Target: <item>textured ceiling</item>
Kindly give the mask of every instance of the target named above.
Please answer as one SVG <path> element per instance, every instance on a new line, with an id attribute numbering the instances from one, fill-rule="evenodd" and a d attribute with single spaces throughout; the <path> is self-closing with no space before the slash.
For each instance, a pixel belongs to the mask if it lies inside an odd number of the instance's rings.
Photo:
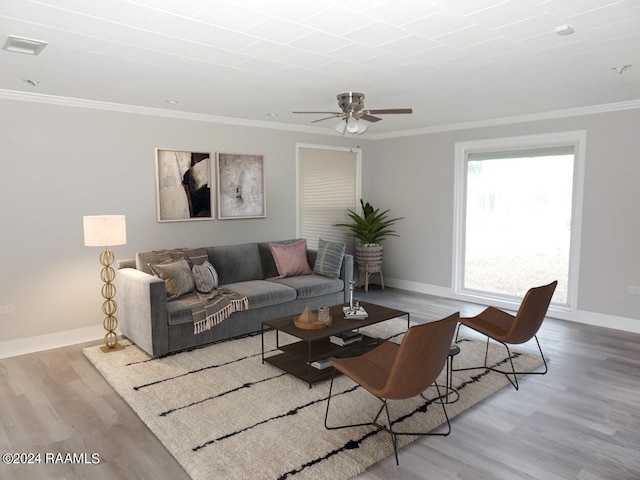
<path id="1" fill-rule="evenodd" d="M 46 41 L 50 44 L 37 57 L 0 50 L 0 89 L 5 95 L 14 91 L 46 96 L 65 97 L 283 124 L 296 124 L 331 130 L 336 120 L 310 124 L 322 115 L 293 115 L 292 110 L 337 111 L 336 94 L 351 91 L 366 93 L 365 106 L 370 109 L 414 108 L 414 115 L 385 115 L 383 121 L 369 125 L 369 133 L 380 134 L 513 116 L 638 100 L 640 96 L 640 0 L 348 0 L 228 0 L 0 0 L 0 46 L 9 34 Z M 574 35 L 558 36 L 553 30 L 564 23 L 576 28 Z M 621 75 L 613 68 L 629 64 L 634 65 Z"/>

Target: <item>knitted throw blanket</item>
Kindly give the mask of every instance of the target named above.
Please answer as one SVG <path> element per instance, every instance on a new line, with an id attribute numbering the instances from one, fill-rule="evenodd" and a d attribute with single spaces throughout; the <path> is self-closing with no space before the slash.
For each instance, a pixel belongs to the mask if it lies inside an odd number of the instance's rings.
<path id="1" fill-rule="evenodd" d="M 218 288 L 206 294 L 195 292 L 198 294 L 184 299 L 189 305 L 191 309 L 194 322 L 194 334 L 198 334 L 209 330 L 229 317 L 232 313 L 249 309 L 249 303 L 247 297 L 231 291 L 225 288 Z"/>
<path id="2" fill-rule="evenodd" d="M 194 334 L 198 334 L 208 330 L 228 318 L 232 313 L 249 309 L 249 303 L 247 297 L 225 288 L 214 288 L 211 292 L 204 294 L 196 291 L 192 294 L 180 297 L 180 301 L 189 305 L 194 323 Z M 184 258 L 193 265 L 200 265 L 208 259 L 206 247 L 199 248 L 181 248 L 157 251 L 156 255 L 161 262 L 170 262 Z"/>

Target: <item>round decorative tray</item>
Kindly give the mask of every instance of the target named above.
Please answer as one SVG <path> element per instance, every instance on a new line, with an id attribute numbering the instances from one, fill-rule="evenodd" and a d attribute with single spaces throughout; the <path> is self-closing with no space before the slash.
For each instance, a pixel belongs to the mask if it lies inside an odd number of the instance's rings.
<path id="1" fill-rule="evenodd" d="M 317 330 L 325 328 L 332 324 L 332 319 L 330 316 L 328 322 L 314 321 L 316 322 L 304 322 L 297 320 L 299 319 L 294 319 L 294 325 L 298 328 L 308 330 Z"/>

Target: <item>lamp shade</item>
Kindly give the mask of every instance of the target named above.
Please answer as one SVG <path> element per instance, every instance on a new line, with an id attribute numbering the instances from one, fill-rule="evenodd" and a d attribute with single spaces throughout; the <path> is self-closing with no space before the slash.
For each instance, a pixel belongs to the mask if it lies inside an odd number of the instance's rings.
<path id="1" fill-rule="evenodd" d="M 358 119 L 354 117 L 349 117 L 346 122 L 347 126 L 346 131 L 350 133 L 357 133 L 359 124 Z"/>
<path id="2" fill-rule="evenodd" d="M 346 120 L 342 119 L 334 126 L 334 130 L 340 134 L 344 136 L 347 126 Z"/>
<path id="3" fill-rule="evenodd" d="M 83 216 L 84 234 L 84 242 L 85 246 L 97 246 L 102 247 L 120 245 L 126 244 L 126 223 L 124 215 L 102 215 L 98 216 Z"/>
<path id="4" fill-rule="evenodd" d="M 361 134 L 367 131 L 368 127 L 361 122 L 358 122 L 358 129 L 356 133 L 359 134 Z"/>
<path id="5" fill-rule="evenodd" d="M 362 134 L 369 128 L 356 118 L 354 117 L 350 117 L 347 119 L 341 119 L 338 124 L 334 125 L 334 130 L 343 136 L 345 133 L 358 134 Z"/>

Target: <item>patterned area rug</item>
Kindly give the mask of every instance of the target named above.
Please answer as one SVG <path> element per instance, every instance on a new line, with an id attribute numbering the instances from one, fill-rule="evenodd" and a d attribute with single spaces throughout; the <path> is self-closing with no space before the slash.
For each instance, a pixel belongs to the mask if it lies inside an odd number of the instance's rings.
<path id="1" fill-rule="evenodd" d="M 156 359 L 152 359 L 134 345 L 129 344 L 121 351 L 103 354 L 98 346 L 83 349 L 85 355 L 161 441 L 194 480 L 212 479 L 318 479 L 337 480 L 353 477 L 393 452 L 389 436 L 370 427 L 330 430 L 323 428 L 329 381 L 317 383 L 310 389 L 307 384 L 261 361 L 261 338 L 258 334 Z M 345 377 L 337 377 L 333 391 L 338 393 L 331 405 L 331 424 L 353 423 L 370 420 L 380 406 L 379 401 Z M 465 372 L 454 372 L 453 385 L 459 392 L 459 400 L 446 408 L 451 418 L 509 384 L 503 375 L 481 370 Z M 418 399 L 390 402 L 391 417 L 404 419 L 396 427 L 404 431 L 437 429 L 445 420 L 440 405 L 429 403 L 425 412 L 425 400 Z M 461 353 L 455 357 L 455 368 L 483 364 L 485 342 L 464 338 L 460 344 Z M 368 334 L 400 342 L 406 327 L 406 320 L 395 319 L 366 328 Z M 527 353 L 512 352 L 517 370 L 532 371 L 541 365 L 541 360 Z M 508 362 L 505 348 L 492 344 L 489 359 L 491 364 L 504 365 Z M 267 350 L 275 348 L 275 332 L 266 332 L 264 345 Z M 432 387 L 424 393 L 429 400 L 437 399 L 436 389 Z M 399 437 L 399 448 L 418 437 Z M 444 371 L 439 382 L 445 384 Z M 451 435 L 456 435 L 454 420 Z"/>

